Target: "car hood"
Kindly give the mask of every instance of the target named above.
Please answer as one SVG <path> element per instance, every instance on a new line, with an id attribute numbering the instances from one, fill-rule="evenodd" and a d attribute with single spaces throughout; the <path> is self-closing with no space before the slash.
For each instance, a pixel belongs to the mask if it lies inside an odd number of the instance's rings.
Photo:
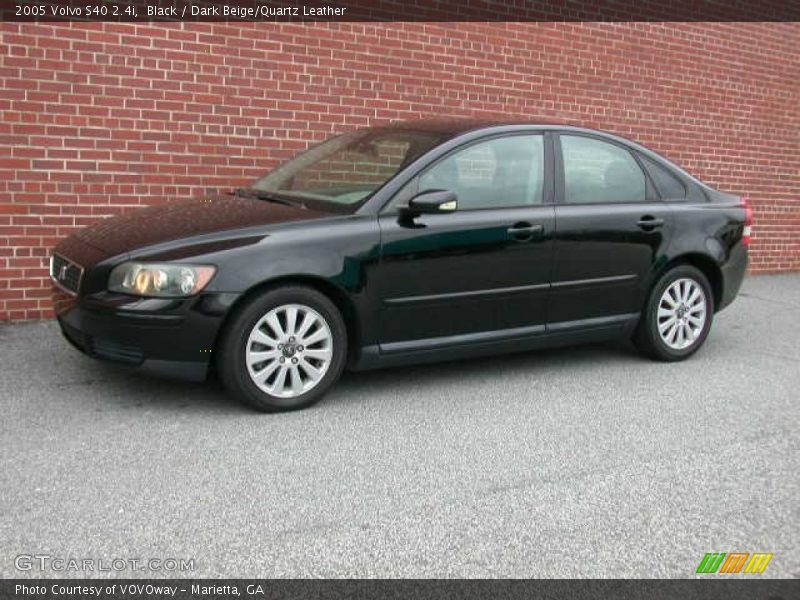
<path id="1" fill-rule="evenodd" d="M 218 232 L 256 226 L 330 217 L 333 213 L 238 196 L 219 196 L 184 202 L 150 207 L 106 219 L 79 231 L 74 235 L 81 241 L 110 255 L 120 254 L 156 244 Z"/>

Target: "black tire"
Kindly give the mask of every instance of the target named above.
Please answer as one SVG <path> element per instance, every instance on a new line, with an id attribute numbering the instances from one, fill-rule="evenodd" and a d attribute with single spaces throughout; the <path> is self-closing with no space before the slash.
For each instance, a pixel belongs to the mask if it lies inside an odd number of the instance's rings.
<path id="1" fill-rule="evenodd" d="M 695 353 L 704 343 L 712 326 L 714 311 L 714 296 L 710 285 L 705 275 L 698 269 L 690 265 L 677 265 L 665 273 L 661 277 L 653 287 L 649 296 L 633 339 L 634 343 L 641 352 L 649 357 L 657 360 L 673 362 L 683 360 Z M 699 333 L 687 347 L 678 349 L 669 346 L 659 333 L 658 322 L 658 311 L 661 300 L 665 292 L 672 284 L 681 279 L 690 279 L 700 286 L 705 297 L 706 308 L 705 313 L 705 321 Z"/>
<path id="2" fill-rule="evenodd" d="M 218 373 L 225 387 L 237 398 L 259 411 L 272 412 L 295 410 L 305 408 L 320 400 L 338 380 L 345 365 L 347 353 L 347 336 L 345 324 L 338 309 L 328 297 L 312 288 L 300 285 L 289 285 L 273 288 L 249 300 L 232 315 L 223 332 L 215 354 Z M 330 330 L 332 339 L 332 356 L 326 372 L 315 386 L 306 392 L 290 398 L 286 398 L 270 394 L 255 383 L 247 367 L 246 354 L 249 336 L 259 321 L 273 309 L 290 304 L 303 305 L 312 309 L 322 317 Z"/>

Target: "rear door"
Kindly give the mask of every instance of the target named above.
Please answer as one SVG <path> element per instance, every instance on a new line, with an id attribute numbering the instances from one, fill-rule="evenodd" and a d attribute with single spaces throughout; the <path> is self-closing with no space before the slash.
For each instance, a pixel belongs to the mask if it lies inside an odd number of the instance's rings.
<path id="1" fill-rule="evenodd" d="M 627 322 L 641 310 L 648 274 L 665 255 L 666 245 L 671 236 L 672 218 L 669 206 L 660 200 L 654 187 L 633 153 L 626 147 L 603 138 L 583 134 L 563 133 L 556 137 L 556 225 L 552 287 L 549 312 L 549 329 L 554 332 L 578 328 Z"/>

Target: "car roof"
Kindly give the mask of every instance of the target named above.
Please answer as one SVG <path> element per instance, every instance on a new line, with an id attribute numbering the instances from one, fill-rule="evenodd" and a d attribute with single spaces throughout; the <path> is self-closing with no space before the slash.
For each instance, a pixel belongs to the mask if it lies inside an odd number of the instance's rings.
<path id="1" fill-rule="evenodd" d="M 485 119 L 453 118 L 438 119 L 402 120 L 392 122 L 384 127 L 391 129 L 423 131 L 445 134 L 453 136 L 468 132 L 492 127 L 509 126 L 543 126 L 548 125 L 556 127 L 555 123 L 495 120 Z"/>
<path id="2" fill-rule="evenodd" d="M 386 125 L 379 125 L 373 128 L 378 129 L 404 131 L 423 131 L 442 135 L 444 140 L 466 134 L 495 129 L 505 132 L 514 131 L 515 128 L 523 129 L 538 129 L 589 134 L 618 142 L 643 151 L 647 154 L 655 154 L 653 151 L 627 138 L 606 131 L 552 121 L 540 120 L 533 121 L 515 120 L 485 119 L 453 118 L 451 119 L 429 119 L 396 121 Z M 656 155 L 662 161 L 663 157 Z"/>

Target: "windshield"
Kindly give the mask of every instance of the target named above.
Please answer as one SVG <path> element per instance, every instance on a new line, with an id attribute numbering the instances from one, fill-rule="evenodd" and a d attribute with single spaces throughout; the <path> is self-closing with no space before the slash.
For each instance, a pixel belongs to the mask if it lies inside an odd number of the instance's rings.
<path id="1" fill-rule="evenodd" d="M 442 135 L 419 131 L 379 129 L 366 129 L 345 134 L 328 140 L 299 155 L 255 182 L 252 189 L 302 201 L 317 201 L 353 207 L 365 200 L 382 186 L 401 169 L 441 141 Z"/>

